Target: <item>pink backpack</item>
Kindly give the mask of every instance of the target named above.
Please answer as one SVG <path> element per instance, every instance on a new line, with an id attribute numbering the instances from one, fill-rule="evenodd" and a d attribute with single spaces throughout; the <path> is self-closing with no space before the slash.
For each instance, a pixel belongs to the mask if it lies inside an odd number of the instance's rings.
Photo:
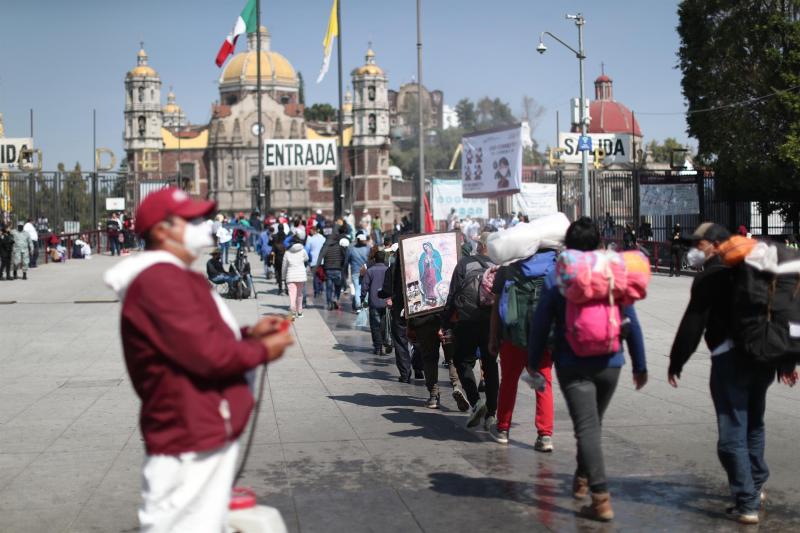
<path id="1" fill-rule="evenodd" d="M 491 307 L 494 303 L 495 299 L 495 295 L 492 291 L 492 289 L 497 271 L 499 269 L 499 265 L 493 265 L 484 271 L 481 280 L 479 294 L 479 302 L 481 306 Z"/>
<path id="2" fill-rule="evenodd" d="M 599 356 L 619 351 L 622 317 L 621 306 L 630 304 L 637 300 L 644 298 L 649 277 L 649 262 L 643 257 L 622 255 L 609 251 L 584 252 L 566 249 L 559 257 L 556 267 L 556 278 L 560 291 L 566 300 L 565 333 L 566 340 L 577 356 Z"/>

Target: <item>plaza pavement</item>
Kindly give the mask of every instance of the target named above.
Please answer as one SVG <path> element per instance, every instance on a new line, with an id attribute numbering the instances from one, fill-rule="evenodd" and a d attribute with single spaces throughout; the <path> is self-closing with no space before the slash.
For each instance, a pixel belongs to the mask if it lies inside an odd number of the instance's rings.
<path id="1" fill-rule="evenodd" d="M 748 530 L 725 519 L 726 484 L 715 454 L 715 421 L 708 391 L 709 355 L 703 347 L 686 366 L 678 391 L 665 383 L 668 348 L 687 300 L 691 278 L 654 277 L 649 298 L 637 306 L 646 341 L 651 381 L 642 392 L 634 392 L 627 365 L 604 423 L 604 450 L 617 521 L 604 526 L 576 518 L 577 505 L 568 495 L 575 453 L 571 427 L 560 392 L 556 391 L 555 454 L 533 452 L 533 393 L 521 382 L 509 447 L 496 445 L 483 430 L 468 431 L 451 398 L 445 369 L 440 369 L 444 407 L 438 412 L 423 408 L 427 393 L 421 382 L 411 385 L 397 383 L 393 357 L 373 357 L 368 332 L 353 329 L 354 314 L 324 311 L 319 300 L 293 326 L 299 342 L 269 369 L 267 390 L 258 421 L 254 446 L 241 484 L 255 488 L 260 502 L 280 508 L 291 532 L 351 532 L 614 531 L 729 531 Z M 99 256 L 91 260 L 45 265 L 31 271 L 29 281 L 0 282 L 0 532 L 109 532 L 137 530 L 136 509 L 139 499 L 139 470 L 144 451 L 137 427 L 138 403 L 125 373 L 118 331 L 119 304 L 101 282 L 102 273 L 120 259 Z M 796 448 L 800 435 L 798 403 L 800 392 L 776 385 L 769 390 L 767 456 L 772 472 L 762 528 L 767 532 L 799 529 Z M 228 303 L 241 323 L 253 323 L 262 313 L 287 311 L 286 298 L 275 295 L 274 284 L 257 277 L 258 299 Z"/>

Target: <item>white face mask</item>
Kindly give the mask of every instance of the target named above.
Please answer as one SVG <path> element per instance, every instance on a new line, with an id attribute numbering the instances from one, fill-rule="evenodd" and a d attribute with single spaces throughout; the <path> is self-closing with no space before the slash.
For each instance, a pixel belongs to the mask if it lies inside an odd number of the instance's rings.
<path id="1" fill-rule="evenodd" d="M 184 230 L 182 244 L 194 257 L 199 257 L 204 249 L 213 245 L 214 241 L 209 227 L 205 222 L 193 223 L 187 222 Z"/>
<path id="2" fill-rule="evenodd" d="M 687 254 L 687 260 L 690 266 L 696 268 L 702 267 L 706 260 L 705 253 L 697 248 L 691 248 Z"/>

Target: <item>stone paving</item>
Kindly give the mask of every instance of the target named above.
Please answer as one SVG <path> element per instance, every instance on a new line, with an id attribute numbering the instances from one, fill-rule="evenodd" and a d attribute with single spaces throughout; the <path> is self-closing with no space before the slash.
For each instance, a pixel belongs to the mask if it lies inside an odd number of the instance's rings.
<path id="1" fill-rule="evenodd" d="M 392 357 L 373 357 L 368 333 L 353 328 L 354 314 L 324 311 L 321 299 L 293 326 L 299 342 L 268 371 L 268 387 L 258 420 L 253 449 L 241 484 L 255 488 L 261 502 L 279 508 L 292 532 L 614 531 L 735 531 L 749 529 L 725 520 L 726 483 L 715 453 L 715 422 L 708 389 L 709 353 L 702 348 L 687 365 L 678 391 L 669 387 L 665 379 L 668 349 L 687 299 L 691 278 L 655 277 L 649 298 L 637 306 L 646 340 L 651 381 L 643 391 L 634 392 L 627 367 L 605 420 L 604 449 L 617 520 L 602 526 L 576 517 L 577 504 L 568 496 L 575 450 L 571 427 L 560 392 L 556 392 L 555 454 L 533 452 L 533 394 L 526 385 L 520 386 L 510 446 L 498 446 L 482 431 L 464 430 L 465 414 L 458 412 L 445 384 L 441 411 L 425 410 L 426 390 L 420 381 L 413 385 L 398 384 Z M 143 449 L 137 426 L 138 402 L 126 376 L 118 333 L 119 304 L 101 282 L 102 272 L 120 259 L 99 256 L 91 260 L 45 265 L 31 271 L 29 281 L 0 282 L 0 532 L 112 532 L 137 530 L 136 511 Z M 769 531 L 800 530 L 794 450 L 800 436 L 799 392 L 775 384 L 769 391 L 767 458 L 772 470 L 762 528 Z M 286 298 L 275 295 L 274 284 L 259 278 L 257 299 L 228 303 L 241 323 L 253 323 L 262 313 L 287 311 Z M 447 384 L 445 369 L 440 370 L 440 383 Z"/>

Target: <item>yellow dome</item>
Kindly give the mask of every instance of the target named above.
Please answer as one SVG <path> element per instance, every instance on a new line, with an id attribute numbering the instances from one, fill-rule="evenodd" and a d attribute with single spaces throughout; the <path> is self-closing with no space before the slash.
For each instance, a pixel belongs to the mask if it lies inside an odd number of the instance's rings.
<path id="1" fill-rule="evenodd" d="M 158 76 L 155 70 L 151 67 L 147 65 L 140 65 L 133 68 L 128 74 L 129 77 L 156 77 Z"/>
<path id="2" fill-rule="evenodd" d="M 179 105 L 172 103 L 167 103 L 163 108 L 163 112 L 167 114 L 178 114 L 182 111 Z"/>
<path id="3" fill-rule="evenodd" d="M 352 75 L 363 76 L 361 75 L 374 76 L 384 76 L 384 71 L 380 67 L 375 64 L 375 54 L 371 47 L 369 47 L 365 55 L 366 64 L 353 70 Z"/>
<path id="4" fill-rule="evenodd" d="M 256 83 L 257 74 L 256 51 L 238 53 L 230 60 L 223 73 L 220 82 L 224 84 L 242 81 Z M 275 78 L 281 81 L 294 84 L 298 81 L 294 68 L 285 57 L 276 52 L 261 50 L 261 68 L 262 82 Z"/>

